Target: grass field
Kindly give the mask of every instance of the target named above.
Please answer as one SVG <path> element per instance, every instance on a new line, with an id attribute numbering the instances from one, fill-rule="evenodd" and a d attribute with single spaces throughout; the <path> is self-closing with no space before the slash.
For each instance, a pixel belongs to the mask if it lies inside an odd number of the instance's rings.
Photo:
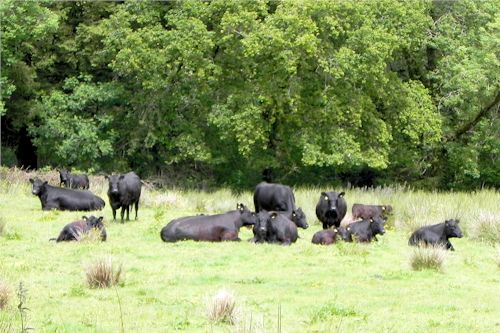
<path id="1" fill-rule="evenodd" d="M 321 227 L 313 212 L 321 191 L 333 188 L 300 188 L 295 190 L 297 203 L 304 209 L 311 227 L 299 232 L 301 238 L 290 247 L 245 242 L 223 243 L 182 242 L 173 244 L 162 243 L 159 236 L 160 229 L 174 217 L 202 213 L 216 213 L 234 209 L 239 201 L 252 207 L 251 192 L 236 194 L 224 189 L 211 193 L 176 190 L 155 191 L 144 187 L 138 220 L 122 224 L 113 222 L 108 202 L 103 211 L 94 213 L 104 216 L 108 235 L 108 242 L 55 243 L 47 240 L 56 236 L 64 225 L 86 214 L 81 212 L 43 212 L 38 198 L 32 195 L 27 173 L 4 169 L 0 174 L 0 222 L 3 226 L 0 237 L 0 280 L 10 287 L 11 296 L 6 308 L 0 311 L 0 331 L 19 332 L 22 326 L 16 292 L 21 281 L 26 290 L 27 325 L 37 332 L 279 332 L 500 332 L 500 193 L 490 190 L 468 193 L 434 193 L 413 191 L 403 188 L 345 189 L 349 210 L 353 202 L 393 204 L 395 211 L 388 224 L 387 233 L 378 242 L 367 245 L 342 243 L 327 247 L 310 244 L 312 236 Z M 438 223 L 452 217 L 460 219 L 465 238 L 451 240 L 457 252 L 449 252 L 443 271 L 426 270 L 412 271 L 409 258 L 412 249 L 406 244 L 411 231 L 419 225 Z M 123 279 L 115 288 L 91 289 L 86 284 L 85 267 L 95 259 L 110 255 L 114 262 L 123 266 Z M 206 300 L 223 287 L 234 292 L 240 312 L 237 324 L 209 322 L 206 315 Z M 104 177 L 91 177 L 91 190 L 107 200 Z M 42 175 L 53 184 L 58 183 L 56 173 Z M 252 237 L 251 231 L 243 228 L 240 237 L 245 240 Z"/>

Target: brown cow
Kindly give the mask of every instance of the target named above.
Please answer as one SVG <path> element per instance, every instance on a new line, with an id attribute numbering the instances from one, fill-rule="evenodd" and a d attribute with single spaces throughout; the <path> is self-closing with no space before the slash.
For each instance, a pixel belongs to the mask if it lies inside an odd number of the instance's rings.
<path id="1" fill-rule="evenodd" d="M 357 204 L 353 204 L 352 209 L 352 219 L 354 220 L 361 219 L 366 220 L 375 218 L 380 217 L 387 219 L 388 215 L 392 212 L 393 209 L 391 205 L 371 205 Z"/>

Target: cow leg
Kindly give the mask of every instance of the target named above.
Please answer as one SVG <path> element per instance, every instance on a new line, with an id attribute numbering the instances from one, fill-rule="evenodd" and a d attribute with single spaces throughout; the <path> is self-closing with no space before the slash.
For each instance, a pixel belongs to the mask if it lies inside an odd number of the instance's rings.
<path id="1" fill-rule="evenodd" d="M 138 209 L 139 201 L 138 201 L 136 202 L 135 203 L 135 220 L 137 220 L 138 214 Z"/>
<path id="2" fill-rule="evenodd" d="M 126 207 L 122 206 L 121 211 L 121 223 L 124 223 L 124 218 L 125 208 Z"/>
<path id="3" fill-rule="evenodd" d="M 114 221 L 116 221 L 116 209 L 112 208 L 113 218 Z"/>
<path id="4" fill-rule="evenodd" d="M 127 221 L 131 220 L 129 218 L 129 216 L 130 207 L 128 204 L 126 208 L 127 217 Z"/>
<path id="5" fill-rule="evenodd" d="M 328 225 L 324 222 L 322 223 L 323 227 L 324 230 L 328 229 Z"/>
<path id="6" fill-rule="evenodd" d="M 228 230 L 224 231 L 223 231 L 221 235 L 221 241 L 240 241 L 240 239 L 238 237 L 238 233 L 234 231 Z"/>
<path id="7" fill-rule="evenodd" d="M 452 242 L 447 241 L 446 248 L 450 250 L 451 251 L 455 251 L 455 250 L 452 244 L 450 243 Z"/>

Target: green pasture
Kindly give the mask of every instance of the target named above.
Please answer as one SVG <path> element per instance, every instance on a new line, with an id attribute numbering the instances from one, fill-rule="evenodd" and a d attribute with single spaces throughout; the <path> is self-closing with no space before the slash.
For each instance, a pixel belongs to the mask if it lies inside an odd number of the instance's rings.
<path id="1" fill-rule="evenodd" d="M 108 242 L 56 243 L 47 241 L 57 235 L 63 226 L 87 213 L 79 212 L 43 212 L 38 198 L 32 195 L 27 173 L 18 172 L 14 175 L 4 174 L 0 182 L 0 219 L 4 226 L 0 240 L 0 278 L 11 287 L 12 293 L 8 306 L 0 312 L 0 328 L 19 333 L 21 324 L 16 291 L 21 281 L 26 290 L 27 325 L 37 332 L 228 332 L 278 332 L 278 320 L 283 332 L 500 332 L 500 272 L 498 254 L 500 214 L 500 193 L 490 190 L 468 193 L 442 193 L 418 192 L 403 188 L 345 189 L 349 208 L 354 202 L 393 204 L 395 212 L 389 221 L 387 233 L 376 242 L 368 245 L 342 243 L 327 247 L 310 244 L 312 235 L 321 228 L 313 212 L 321 191 L 333 188 L 295 188 L 297 204 L 304 209 L 311 227 L 306 230 L 299 229 L 300 239 L 293 246 L 257 245 L 245 241 L 252 236 L 251 230 L 241 229 L 242 242 L 226 243 L 181 242 L 173 244 L 162 243 L 159 230 L 172 219 L 184 215 L 222 212 L 233 209 L 239 201 L 253 207 L 251 192 L 236 193 L 223 189 L 211 193 L 179 190 L 154 190 L 147 186 L 143 190 L 138 220 L 122 224 L 113 222 L 103 177 L 91 177 L 91 190 L 105 199 L 107 204 L 103 211 L 89 213 L 104 216 L 108 235 Z M 465 238 L 451 240 L 457 251 L 449 253 L 444 271 L 412 271 L 408 259 L 412 249 L 407 245 L 408 234 L 419 225 L 437 223 L 451 217 L 460 219 Z M 111 256 L 124 270 L 123 280 L 114 289 L 91 289 L 86 285 L 84 270 L 87 264 L 102 256 Z M 239 324 L 211 323 L 206 318 L 206 299 L 222 288 L 234 291 L 241 312 Z M 52 173 L 44 176 L 54 184 L 57 177 Z"/>

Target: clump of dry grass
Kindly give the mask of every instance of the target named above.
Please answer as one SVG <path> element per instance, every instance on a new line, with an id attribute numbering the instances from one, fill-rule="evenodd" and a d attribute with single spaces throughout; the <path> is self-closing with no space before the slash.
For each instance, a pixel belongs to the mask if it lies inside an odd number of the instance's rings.
<path id="1" fill-rule="evenodd" d="M 6 222 L 1 218 L 0 219 L 0 235 L 1 237 L 4 233 L 6 229 L 5 226 L 6 226 Z"/>
<path id="2" fill-rule="evenodd" d="M 222 288 L 213 296 L 205 300 L 208 320 L 215 323 L 222 322 L 233 324 L 237 323 L 240 315 L 240 311 L 236 303 L 236 299 L 234 293 L 226 289 Z"/>
<path id="3" fill-rule="evenodd" d="M 469 233 L 471 238 L 483 241 L 492 244 L 496 244 L 500 243 L 500 215 L 487 211 L 483 211 L 478 214 L 477 220 L 476 220 L 469 224 Z"/>
<path id="4" fill-rule="evenodd" d="M 122 265 L 114 265 L 112 257 L 106 257 L 100 258 L 89 264 L 88 265 L 85 270 L 87 283 L 92 288 L 106 288 L 115 285 L 119 283 L 122 276 Z"/>
<path id="5" fill-rule="evenodd" d="M 432 269 L 438 271 L 443 271 L 445 263 L 448 256 L 448 251 L 444 247 L 439 245 L 435 246 L 421 244 L 418 246 L 413 248 L 412 252 L 410 256 L 410 264 L 412 269 L 416 271 L 426 269 Z"/>
<path id="6" fill-rule="evenodd" d="M 0 310 L 3 310 L 8 304 L 11 296 L 11 292 L 9 286 L 2 280 L 0 280 Z"/>
<path id="7" fill-rule="evenodd" d="M 97 228 L 93 228 L 83 233 L 77 233 L 79 234 L 75 235 L 77 241 L 82 242 L 90 242 L 88 243 L 97 242 L 101 242 L 102 238 L 101 234 L 101 230 Z"/>

